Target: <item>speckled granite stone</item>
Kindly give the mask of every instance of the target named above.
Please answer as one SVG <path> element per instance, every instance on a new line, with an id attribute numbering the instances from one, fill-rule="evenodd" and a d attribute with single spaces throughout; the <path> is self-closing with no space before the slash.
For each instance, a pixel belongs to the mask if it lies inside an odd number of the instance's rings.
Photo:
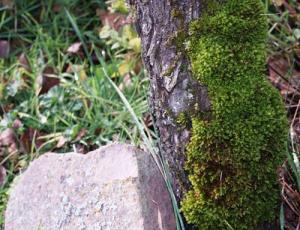
<path id="1" fill-rule="evenodd" d="M 102 230 L 137 230 L 141 229 L 150 230 L 175 230 L 176 226 L 169 196 L 163 179 L 150 155 L 130 145 L 118 144 L 114 144 L 100 148 L 85 155 L 74 153 L 61 154 L 49 153 L 43 155 L 31 163 L 29 167 L 20 177 L 12 189 L 5 216 L 5 230 L 11 230 Z"/>

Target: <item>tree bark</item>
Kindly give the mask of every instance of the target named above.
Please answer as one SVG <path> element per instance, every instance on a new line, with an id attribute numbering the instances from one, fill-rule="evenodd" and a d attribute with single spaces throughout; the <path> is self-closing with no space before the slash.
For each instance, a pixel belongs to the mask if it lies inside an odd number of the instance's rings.
<path id="1" fill-rule="evenodd" d="M 207 89 L 192 78 L 191 73 L 190 63 L 185 52 L 183 41 L 188 35 L 188 26 L 191 21 L 199 17 L 202 8 L 199 0 L 129 0 L 129 4 L 133 11 L 136 22 L 137 31 L 142 41 L 142 58 L 150 78 L 150 96 L 149 100 L 154 122 L 160 137 L 160 150 L 169 167 L 174 191 L 178 200 L 180 200 L 185 192 L 189 187 L 189 182 L 184 169 L 185 155 L 185 149 L 190 137 L 191 125 L 182 126 L 176 121 L 179 115 L 185 113 L 189 113 L 194 110 L 206 112 L 210 110 L 210 103 L 208 98 Z"/>

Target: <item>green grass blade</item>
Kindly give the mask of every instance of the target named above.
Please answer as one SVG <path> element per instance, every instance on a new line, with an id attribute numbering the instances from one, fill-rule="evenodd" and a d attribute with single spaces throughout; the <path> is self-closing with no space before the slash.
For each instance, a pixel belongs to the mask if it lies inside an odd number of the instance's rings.
<path id="1" fill-rule="evenodd" d="M 283 230 L 284 230 L 285 222 L 284 213 L 284 209 L 283 204 L 281 204 L 280 213 L 280 229 Z"/>
<path id="2" fill-rule="evenodd" d="M 90 54 L 89 53 L 87 45 L 83 36 L 74 18 L 66 8 L 64 8 L 64 12 L 65 11 L 68 18 L 73 28 L 74 29 L 76 34 L 80 40 L 82 44 L 84 51 L 87 57 L 90 64 L 93 65 L 93 62 Z"/>

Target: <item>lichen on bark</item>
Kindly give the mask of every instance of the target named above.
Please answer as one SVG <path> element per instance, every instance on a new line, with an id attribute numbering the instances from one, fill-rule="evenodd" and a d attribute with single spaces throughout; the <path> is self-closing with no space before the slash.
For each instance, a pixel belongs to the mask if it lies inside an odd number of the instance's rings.
<path id="1" fill-rule="evenodd" d="M 263 8 L 260 0 L 228 0 L 226 1 L 211 1 L 201 18 L 191 23 L 190 28 L 191 35 L 188 42 L 188 55 L 191 62 L 193 77 L 208 88 L 208 95 L 211 101 L 211 110 L 209 116 L 192 114 L 192 135 L 187 147 L 186 158 L 186 167 L 192 187 L 185 197 L 182 203 L 182 210 L 188 222 L 194 224 L 200 229 L 229 229 L 229 225 L 234 229 L 257 229 L 261 223 L 274 219 L 275 211 L 278 206 L 279 196 L 279 190 L 276 177 L 276 170 L 285 158 L 285 154 L 287 135 L 287 119 L 282 100 L 279 94 L 267 81 L 264 75 L 265 70 L 267 26 Z"/>

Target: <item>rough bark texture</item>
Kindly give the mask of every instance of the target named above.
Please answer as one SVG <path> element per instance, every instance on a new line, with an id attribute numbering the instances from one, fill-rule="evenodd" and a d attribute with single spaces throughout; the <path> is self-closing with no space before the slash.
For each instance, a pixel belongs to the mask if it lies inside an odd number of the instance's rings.
<path id="1" fill-rule="evenodd" d="M 160 136 L 160 148 L 161 152 L 169 166 L 174 190 L 178 199 L 180 199 L 189 186 L 188 178 L 184 171 L 185 152 L 185 148 L 190 138 L 190 128 L 180 126 L 177 121 L 178 116 L 183 113 L 190 113 L 194 110 L 201 111 L 208 111 L 210 107 L 206 88 L 200 84 L 191 77 L 190 64 L 184 51 L 182 43 L 188 34 L 188 25 L 190 21 L 199 17 L 201 6 L 199 0 L 129 0 L 129 4 L 135 17 L 137 30 L 142 40 L 142 46 L 143 48 L 142 57 L 150 78 L 150 105 L 155 124 Z"/>

